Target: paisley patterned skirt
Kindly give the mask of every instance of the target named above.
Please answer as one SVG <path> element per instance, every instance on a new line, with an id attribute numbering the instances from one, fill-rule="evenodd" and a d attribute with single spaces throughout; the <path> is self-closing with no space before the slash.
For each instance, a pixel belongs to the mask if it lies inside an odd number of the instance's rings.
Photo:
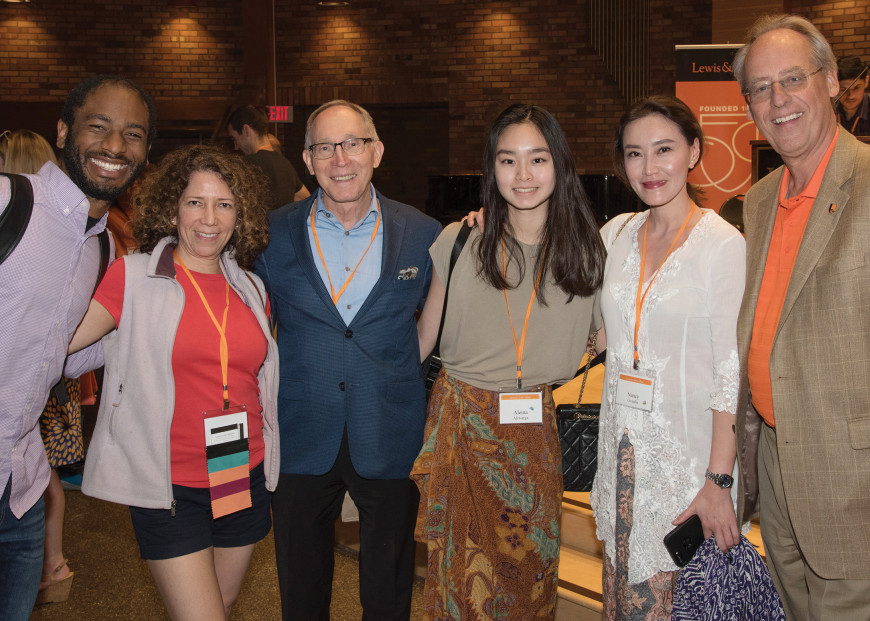
<path id="1" fill-rule="evenodd" d="M 617 500 L 615 544 L 615 563 L 611 563 L 608 554 L 603 555 L 603 620 L 608 621 L 670 621 L 673 607 L 673 594 L 680 572 L 660 572 L 643 582 L 635 584 L 628 583 L 629 539 L 633 524 L 633 507 L 635 472 L 634 449 L 629 440 L 625 433 L 619 444 L 617 456 Z"/>
<path id="2" fill-rule="evenodd" d="M 62 378 L 70 400 L 61 407 L 52 391 L 39 421 L 40 429 L 50 466 L 54 468 L 75 463 L 84 459 L 84 449 L 82 428 L 80 383 L 78 379 Z"/>
<path id="3" fill-rule="evenodd" d="M 410 474 L 422 493 L 414 538 L 428 545 L 428 567 L 423 606 L 426 620 L 552 619 L 555 613 L 562 489 L 561 456 L 551 392 L 545 387 L 543 403 L 543 424 L 500 425 L 498 421 L 498 393 L 480 389 L 451 378 L 442 370 L 433 388 L 429 403 L 424 445 Z"/>

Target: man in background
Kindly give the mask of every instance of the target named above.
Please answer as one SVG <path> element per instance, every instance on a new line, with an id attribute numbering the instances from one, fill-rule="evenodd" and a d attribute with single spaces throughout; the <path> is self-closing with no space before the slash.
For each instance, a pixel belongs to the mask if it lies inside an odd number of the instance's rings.
<path id="1" fill-rule="evenodd" d="M 870 73 L 861 58 L 854 56 L 841 57 L 837 64 L 838 76 L 840 87 L 839 100 L 836 107 L 838 122 L 852 134 L 858 136 L 870 136 L 870 95 L 866 91 L 870 82 Z"/>
<path id="2" fill-rule="evenodd" d="M 235 149 L 244 154 L 246 160 L 257 166 L 268 178 L 273 200 L 272 209 L 306 198 L 310 195 L 308 189 L 304 186 L 292 165 L 281 153 L 275 150 L 270 142 L 267 127 L 267 119 L 264 113 L 252 105 L 237 108 L 229 117 L 227 130 L 233 141 Z"/>

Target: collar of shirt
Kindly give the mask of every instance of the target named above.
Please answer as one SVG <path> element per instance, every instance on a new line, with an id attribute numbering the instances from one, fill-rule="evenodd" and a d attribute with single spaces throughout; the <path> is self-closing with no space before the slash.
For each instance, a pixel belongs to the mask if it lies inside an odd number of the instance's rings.
<path id="1" fill-rule="evenodd" d="M 338 293 L 351 273 L 355 274 L 336 304 L 336 308 L 348 326 L 351 322 L 380 277 L 385 221 L 383 210 L 381 216 L 381 222 L 374 240 L 372 236 L 377 218 L 377 201 L 373 185 L 370 190 L 372 199 L 368 213 L 350 229 L 346 229 L 334 214 L 323 207 L 321 189 L 315 194 L 316 201 L 313 207 L 318 240 L 322 253 L 323 261 L 318 253 L 311 224 L 311 217 L 307 218 L 308 235 L 313 259 L 324 286 L 330 291 L 330 280 L 334 291 Z M 359 266 L 353 271 L 359 261 Z"/>
<path id="2" fill-rule="evenodd" d="M 836 143 L 839 136 L 839 126 L 835 135 L 828 146 L 825 153 L 816 168 L 809 182 L 806 186 L 798 195 L 791 197 L 787 195 L 790 178 L 790 173 L 786 166 L 780 185 L 778 198 L 779 206 L 788 210 L 806 203 L 812 204 L 817 195 L 823 179 L 828 164 L 830 160 Z"/>
<path id="3" fill-rule="evenodd" d="M 84 194 L 68 177 L 58 166 L 51 162 L 46 162 L 37 174 L 45 179 L 45 183 L 40 185 L 40 190 L 48 194 L 47 202 L 59 207 L 62 214 L 66 216 L 71 216 L 83 209 L 86 217 L 89 207 L 89 202 Z"/>
<path id="4" fill-rule="evenodd" d="M 323 224 L 341 231 L 356 231 L 365 227 L 369 228 L 373 227 L 377 219 L 377 202 L 374 188 L 370 184 L 370 190 L 371 200 L 368 212 L 364 217 L 349 229 L 345 229 L 343 224 L 339 221 L 337 217 L 325 207 L 322 198 L 322 189 L 317 190 L 315 196 L 315 201 L 311 209 L 316 209 L 315 218 L 317 226 Z M 309 220 L 309 230 L 310 228 L 310 218 Z"/>

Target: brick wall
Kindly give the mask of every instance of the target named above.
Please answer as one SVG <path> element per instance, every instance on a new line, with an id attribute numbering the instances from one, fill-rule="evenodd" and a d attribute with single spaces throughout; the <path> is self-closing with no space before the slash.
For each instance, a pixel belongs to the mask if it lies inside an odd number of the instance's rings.
<path id="1" fill-rule="evenodd" d="M 310 106 L 339 96 L 374 105 L 446 104 L 449 159 L 443 174 L 478 171 L 486 124 L 511 101 L 529 101 L 541 104 L 557 115 L 575 150 L 581 172 L 609 172 L 608 147 L 614 125 L 627 104 L 588 42 L 586 3 L 561 0 L 524 0 L 478 3 L 461 0 L 353 0 L 348 8 L 324 9 L 312 1 L 276 0 L 277 70 L 280 103 Z M 185 100 L 192 106 L 235 101 L 244 87 L 242 26 L 248 4 L 234 0 L 195 0 L 192 7 L 168 6 L 163 0 L 118 0 L 81 3 L 64 0 L 42 0 L 26 5 L 0 3 L 0 79 L 3 83 L 2 104 L 61 101 L 69 88 L 84 76 L 96 72 L 129 74 L 153 94 L 161 109 L 169 108 L 177 119 L 181 114 L 178 103 Z M 688 3 L 651 0 L 650 82 L 652 91 L 673 92 L 674 43 L 709 43 L 711 35 L 711 0 Z"/>
<path id="2" fill-rule="evenodd" d="M 447 102 L 449 109 L 450 174 L 479 171 L 485 127 L 509 102 L 526 101 L 541 104 L 557 116 L 574 148 L 581 171 L 594 173 L 610 171 L 607 150 L 614 125 L 627 104 L 588 43 L 586 3 L 560 0 L 525 0 L 479 3 L 451 0 L 416 2 L 354 0 L 348 8 L 322 9 L 313 3 L 277 3 L 276 18 L 279 46 L 277 63 L 279 94 L 297 105 L 314 105 L 338 96 L 364 103 Z M 650 62 L 652 91 L 673 92 L 674 66 L 673 46 L 678 43 L 710 43 L 712 2 L 674 3 L 668 0 L 650 0 L 653 37 Z"/>
<path id="3" fill-rule="evenodd" d="M 790 10 L 811 20 L 822 32 L 832 45 L 834 52 L 838 57 L 848 55 L 858 55 L 866 62 L 870 62 L 870 13 L 867 2 L 862 0 L 854 1 L 820 2 L 809 0 L 790 0 Z"/>
<path id="4" fill-rule="evenodd" d="M 153 0 L 122 0 L 79 2 L 67 0 L 39 0 L 30 4 L 0 4 L 0 81 L 3 85 L 0 97 L 4 101 L 62 101 L 68 90 L 84 76 L 95 73 L 117 73 L 131 76 L 157 99 L 190 98 L 225 99 L 242 79 L 239 23 L 242 12 L 238 2 L 229 0 L 190 3 L 196 7 L 167 7 L 168 2 Z"/>

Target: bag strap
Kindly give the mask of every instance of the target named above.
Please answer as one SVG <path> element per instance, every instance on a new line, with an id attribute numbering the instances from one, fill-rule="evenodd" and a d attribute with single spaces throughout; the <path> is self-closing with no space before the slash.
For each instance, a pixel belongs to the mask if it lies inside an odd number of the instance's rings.
<path id="1" fill-rule="evenodd" d="M 32 186 L 29 180 L 22 175 L 4 173 L 0 173 L 9 178 L 10 182 L 10 200 L 7 207 L 0 216 L 0 263 L 1 265 L 17 246 L 27 228 L 32 212 L 34 199 Z"/>
<path id="2" fill-rule="evenodd" d="M 108 268 L 110 248 L 108 231 L 105 229 L 97 234 L 100 253 L 100 265 L 98 274 L 91 298 L 95 294 L 98 287 L 106 273 Z"/>
<path id="3" fill-rule="evenodd" d="M 254 287 L 256 291 L 265 312 L 265 302 L 262 294 L 260 291 L 259 287 L 251 276 L 247 270 L 242 270 L 245 275 Z"/>
<path id="4" fill-rule="evenodd" d="M 100 265 L 93 291 L 91 297 L 92 298 L 108 269 L 110 249 L 108 230 L 104 229 L 97 236 L 100 254 Z M 70 402 L 70 397 L 65 384 L 63 374 L 56 384 L 52 387 L 50 392 L 54 394 L 60 408 Z"/>
<path id="5" fill-rule="evenodd" d="M 619 228 L 611 243 L 611 247 L 626 226 L 639 212 L 635 212 L 625 220 Z"/>
<path id="6" fill-rule="evenodd" d="M 606 361 L 606 350 L 593 357 L 589 354 L 583 373 L 583 379 L 578 398 L 577 405 L 579 406 L 584 392 L 589 370 L 592 367 L 598 365 Z M 638 213 L 635 212 L 625 220 L 619 228 L 611 244 L 613 244 L 626 226 Z M 597 338 L 597 331 L 592 336 L 591 348 L 593 352 Z M 579 368 L 574 377 L 576 378 L 580 373 Z"/>
<path id="7" fill-rule="evenodd" d="M 587 380 L 589 370 L 592 365 L 593 357 L 589 354 L 583 375 L 583 378 L 577 401 L 577 406 L 579 407 L 581 403 L 583 394 Z M 594 352 L 597 339 L 597 331 L 593 333 L 591 343 L 589 349 Z M 596 355 L 595 359 L 599 358 Z"/>
<path id="8" fill-rule="evenodd" d="M 433 351 L 433 352 L 440 352 L 440 342 L 444 326 L 446 313 L 449 289 L 449 285 L 453 270 L 455 266 L 472 229 L 463 223 L 460 223 L 460 231 L 454 243 L 451 255 L 447 281 L 445 288 L 444 300 L 438 334 Z"/>

